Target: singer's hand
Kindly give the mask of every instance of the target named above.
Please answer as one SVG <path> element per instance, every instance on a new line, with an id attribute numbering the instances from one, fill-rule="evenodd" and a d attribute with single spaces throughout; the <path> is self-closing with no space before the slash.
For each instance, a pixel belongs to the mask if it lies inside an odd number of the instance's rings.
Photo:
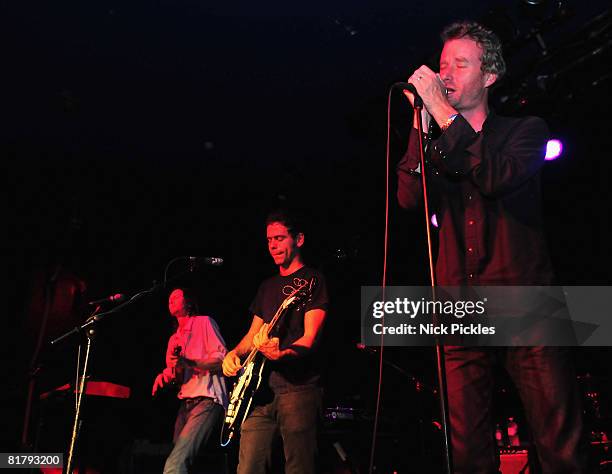
<path id="1" fill-rule="evenodd" d="M 424 133 L 427 133 L 431 119 L 431 116 L 424 106 L 421 110 L 422 125 Z M 414 109 L 414 94 L 407 90 L 403 90 L 404 94 L 410 102 Z M 413 128 L 418 129 L 416 110 L 415 111 L 413 122 Z"/>
<path id="2" fill-rule="evenodd" d="M 424 104 L 424 108 L 436 121 L 441 126 L 449 117 L 457 112 L 449 103 L 446 96 L 446 88 L 439 75 L 423 64 L 416 70 L 408 80 L 408 82 L 414 85 Z"/>
<path id="3" fill-rule="evenodd" d="M 412 107 L 414 108 L 414 94 L 408 90 L 404 89 L 403 92 L 406 97 L 409 101 Z"/>
<path id="4" fill-rule="evenodd" d="M 431 70 L 428 66 L 422 65 L 416 70 L 408 80 L 408 82 L 414 85 L 418 93 L 421 97 L 425 106 L 428 110 L 440 103 L 448 103 L 446 98 L 445 87 L 438 74 Z"/>

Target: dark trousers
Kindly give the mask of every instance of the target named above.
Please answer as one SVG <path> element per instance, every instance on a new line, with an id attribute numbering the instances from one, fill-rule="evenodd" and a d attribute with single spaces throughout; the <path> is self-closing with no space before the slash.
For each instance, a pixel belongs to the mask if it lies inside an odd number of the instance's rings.
<path id="1" fill-rule="evenodd" d="M 499 356 L 518 390 L 532 434 L 543 474 L 580 473 L 587 472 L 587 447 L 584 435 L 581 402 L 570 352 L 568 348 L 545 347 L 480 348 L 452 346 L 445 349 L 454 469 L 455 473 L 484 474 L 497 473 L 499 464 L 492 420 L 493 368 Z"/>
<path id="2" fill-rule="evenodd" d="M 222 419 L 224 412 L 223 407 L 216 403 L 210 397 L 185 398 L 181 403 L 175 424 L 174 439 L 174 447 L 166 461 L 163 474 L 187 474 L 190 467 L 198 453 L 199 447 L 206 443 L 212 432 Z"/>
<path id="3" fill-rule="evenodd" d="M 238 474 L 261 474 L 269 472 L 272 462 L 272 447 L 279 434 L 282 439 L 285 459 L 285 474 L 313 474 L 317 472 L 317 429 L 321 415 L 321 390 L 315 387 L 303 390 L 279 394 L 275 394 L 273 401 L 265 405 L 255 407 L 242 425 L 239 456 Z"/>

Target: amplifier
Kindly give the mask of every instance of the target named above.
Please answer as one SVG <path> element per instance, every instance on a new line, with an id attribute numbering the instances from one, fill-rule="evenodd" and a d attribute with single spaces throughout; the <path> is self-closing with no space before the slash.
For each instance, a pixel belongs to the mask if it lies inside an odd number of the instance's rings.
<path id="1" fill-rule="evenodd" d="M 502 474 L 530 474 L 528 449 L 524 449 L 500 448 L 499 452 L 500 456 L 500 470 Z"/>

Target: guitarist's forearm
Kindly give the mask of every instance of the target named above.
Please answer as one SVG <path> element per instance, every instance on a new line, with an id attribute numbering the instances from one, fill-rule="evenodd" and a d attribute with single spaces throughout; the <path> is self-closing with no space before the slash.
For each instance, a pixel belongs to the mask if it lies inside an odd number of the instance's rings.
<path id="1" fill-rule="evenodd" d="M 300 338 L 288 347 L 284 349 L 278 349 L 278 339 L 275 338 L 273 343 L 260 346 L 259 351 L 270 360 L 283 360 L 296 359 L 305 356 L 312 351 L 312 345 L 308 344 Z"/>
<path id="2" fill-rule="evenodd" d="M 278 351 L 278 359 L 288 359 L 305 357 L 317 347 L 319 339 L 326 315 L 326 311 L 321 309 L 314 309 L 306 312 L 304 319 L 304 334 L 299 338 L 291 343 L 289 347 Z"/>
<path id="3" fill-rule="evenodd" d="M 274 351 L 270 354 L 272 359 L 277 360 L 287 360 L 299 358 L 304 357 L 310 353 L 313 349 L 313 344 L 309 343 L 312 341 L 305 340 L 301 340 L 304 338 L 300 338 L 293 343 L 288 347 L 284 349 L 276 351 L 276 354 L 273 354 Z"/>
<path id="4" fill-rule="evenodd" d="M 254 315 L 251 325 L 247 333 L 241 340 L 238 344 L 232 351 L 236 354 L 241 358 L 251 351 L 254 347 L 253 343 L 253 339 L 260 329 L 263 324 L 263 319 L 256 315 Z"/>
<path id="5" fill-rule="evenodd" d="M 303 357 L 310 352 L 310 349 L 302 346 L 297 346 L 293 345 L 283 350 L 279 350 L 279 360 L 286 360 L 298 358 Z"/>
<path id="6" fill-rule="evenodd" d="M 253 347 L 253 338 L 247 334 L 232 351 L 240 357 L 244 357 L 243 356 L 250 352 Z"/>

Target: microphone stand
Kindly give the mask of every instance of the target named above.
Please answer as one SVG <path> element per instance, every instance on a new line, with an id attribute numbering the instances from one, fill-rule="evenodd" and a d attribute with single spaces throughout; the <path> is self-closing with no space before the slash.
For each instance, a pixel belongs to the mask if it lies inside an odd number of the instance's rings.
<path id="1" fill-rule="evenodd" d="M 73 329 L 53 340 L 50 344 L 55 346 L 74 334 L 81 333 L 86 333 L 87 341 L 83 365 L 81 370 L 77 369 L 77 379 L 75 411 L 71 437 L 68 452 L 68 456 L 64 472 L 70 474 L 74 463 L 74 456 L 75 448 L 80 432 L 82 423 L 81 416 L 81 408 L 83 396 L 86 391 L 89 376 L 88 372 L 90 356 L 92 349 L 95 333 L 95 325 L 100 321 L 111 315 L 120 311 L 127 306 L 156 291 L 164 285 L 155 284 L 152 288 L 143 291 L 136 294 L 127 301 L 108 311 L 92 315 L 82 325 L 74 327 Z"/>
<path id="2" fill-rule="evenodd" d="M 422 116 L 423 104 L 422 100 L 418 94 L 414 94 L 414 112 L 417 124 L 417 128 L 419 143 L 421 178 L 424 207 L 425 222 L 427 235 L 428 255 L 430 274 L 430 281 L 432 292 L 432 299 L 436 302 L 436 281 L 435 268 L 433 260 L 433 255 L 431 233 L 431 224 L 429 210 L 425 161 L 425 153 L 423 139 L 423 129 Z M 450 421 L 448 411 L 447 382 L 446 380 L 444 347 L 437 335 L 435 339 L 436 363 L 437 374 L 439 389 L 439 399 L 443 433 L 444 437 L 444 449 L 446 473 L 452 474 L 452 455 L 450 433 Z M 438 321 L 438 316 L 435 312 L 433 315 L 433 322 L 437 327 Z"/>

